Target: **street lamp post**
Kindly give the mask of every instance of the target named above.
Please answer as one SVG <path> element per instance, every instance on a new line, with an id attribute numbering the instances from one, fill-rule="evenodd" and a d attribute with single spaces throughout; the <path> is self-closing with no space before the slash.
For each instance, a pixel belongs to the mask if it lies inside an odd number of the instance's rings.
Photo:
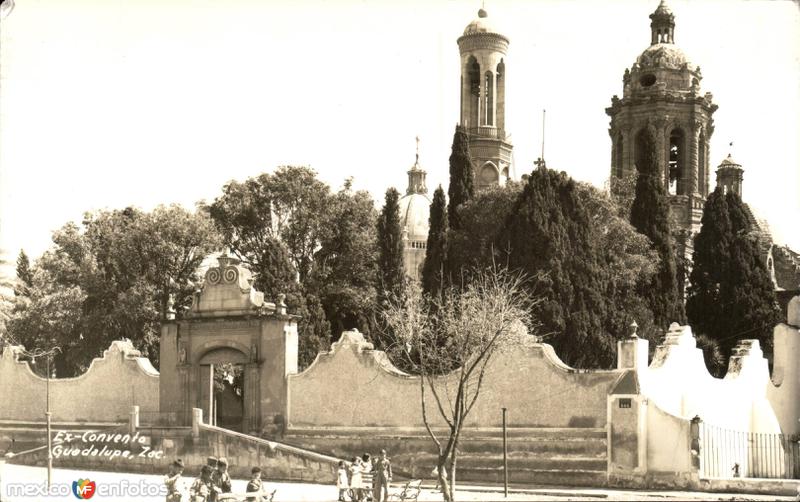
<path id="1" fill-rule="evenodd" d="M 51 431 L 51 416 L 52 414 L 50 410 L 50 395 L 49 388 L 51 372 L 50 367 L 50 360 L 51 354 L 47 353 L 47 369 L 46 392 L 46 422 L 47 444 L 47 482 L 48 490 L 50 489 L 52 477 L 52 447 L 51 440 L 52 436 Z"/>
<path id="2" fill-rule="evenodd" d="M 46 408 L 45 412 L 46 418 L 47 450 L 47 486 L 49 491 L 52 480 L 52 436 L 51 421 L 52 413 L 50 409 L 50 385 L 51 371 L 50 364 L 51 358 L 55 353 L 60 352 L 60 348 L 56 346 L 46 351 L 41 349 L 37 349 L 31 352 L 22 350 L 22 354 L 29 356 L 34 363 L 37 357 L 46 357 Z"/>

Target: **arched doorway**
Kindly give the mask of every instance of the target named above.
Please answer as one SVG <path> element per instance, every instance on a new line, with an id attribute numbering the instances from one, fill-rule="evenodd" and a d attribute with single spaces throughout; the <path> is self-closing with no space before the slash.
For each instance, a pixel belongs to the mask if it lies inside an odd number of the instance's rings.
<path id="1" fill-rule="evenodd" d="M 244 403 L 245 403 L 245 370 L 248 359 L 247 355 L 235 348 L 227 347 L 221 347 L 212 349 L 204 353 L 198 361 L 198 370 L 200 374 L 198 381 L 200 399 L 209 424 L 214 425 L 241 432 L 246 431 Z"/>

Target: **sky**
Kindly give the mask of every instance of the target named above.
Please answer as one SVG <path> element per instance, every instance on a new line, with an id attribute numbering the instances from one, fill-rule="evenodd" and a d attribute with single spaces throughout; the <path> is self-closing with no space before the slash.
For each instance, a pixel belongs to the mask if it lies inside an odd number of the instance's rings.
<path id="1" fill-rule="evenodd" d="M 229 180 L 242 180 L 285 164 L 310 166 L 335 190 L 350 176 L 356 189 L 370 190 L 378 205 L 389 185 L 405 191 L 408 170 L 415 160 L 415 137 L 420 136 L 420 163 L 428 172 L 428 188 L 447 185 L 448 160 L 454 127 L 459 119 L 459 55 L 456 40 L 477 13 L 480 0 L 283 0 L 15 0 L 15 8 L 0 24 L 0 245 L 12 259 L 22 249 L 35 258 L 49 246 L 52 231 L 90 210 L 176 203 L 192 208 L 198 200 L 213 200 Z M 493 24 L 511 40 L 506 62 L 506 129 L 511 135 L 517 177 L 531 170 L 541 148 L 543 108 L 547 110 L 545 154 L 548 166 L 602 187 L 609 175 L 611 144 L 605 110 L 614 94 L 622 95 L 622 73 L 650 43 L 649 16 L 658 0 L 486 0 L 485 7 Z M 702 90 L 711 92 L 718 106 L 709 159 L 714 167 L 729 153 L 745 168 L 743 195 L 758 217 L 767 220 L 776 241 L 800 249 L 800 8 L 790 0 L 668 0 L 676 18 L 675 42 L 703 72 Z"/>

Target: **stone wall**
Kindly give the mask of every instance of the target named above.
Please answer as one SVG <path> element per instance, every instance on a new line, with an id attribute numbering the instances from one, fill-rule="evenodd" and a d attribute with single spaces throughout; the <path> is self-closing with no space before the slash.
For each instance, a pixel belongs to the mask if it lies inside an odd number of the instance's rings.
<path id="1" fill-rule="evenodd" d="M 197 476 L 209 456 L 226 457 L 229 463 L 229 471 L 233 477 L 249 479 L 251 467 L 260 466 L 269 480 L 287 480 L 331 483 L 334 478 L 339 459 L 304 450 L 284 444 L 257 438 L 202 423 L 202 410 L 196 408 L 192 427 L 133 427 L 128 423 L 117 428 L 98 431 L 115 437 L 113 441 L 98 440 L 85 436 L 55 443 L 62 453 L 53 460 L 54 467 L 87 470 L 157 474 L 166 474 L 170 463 L 179 457 L 184 463 L 186 476 Z M 47 453 L 45 447 L 34 451 L 10 458 L 8 462 L 26 465 L 46 465 Z M 129 455 L 106 454 L 115 450 L 128 451 Z M 68 453 L 76 450 L 82 453 L 75 455 Z M 99 450 L 98 454 L 84 453 Z"/>
<path id="2" fill-rule="evenodd" d="M 114 341 L 101 358 L 94 359 L 86 373 L 77 377 L 51 379 L 49 385 L 51 411 L 53 421 L 72 422 L 84 421 L 93 422 L 126 422 L 132 405 L 138 405 L 143 412 L 157 412 L 159 408 L 159 375 L 148 359 L 142 358 L 129 341 Z M 18 347 L 6 346 L 0 359 L 0 420 L 33 421 L 45 421 L 47 380 L 33 373 L 28 363 L 18 360 Z"/>
<path id="3" fill-rule="evenodd" d="M 420 379 L 403 373 L 392 365 L 383 352 L 374 350 L 358 331 L 344 332 L 339 342 L 333 344 L 330 352 L 319 354 L 314 363 L 302 373 L 289 376 L 288 427 L 423 427 L 420 397 Z M 619 371 L 582 371 L 566 366 L 555 354 L 551 346 L 534 342 L 531 336 L 531 341 L 496 353 L 488 365 L 480 396 L 468 418 L 467 427 L 500 427 L 502 422 L 501 408 L 507 408 L 514 427 L 604 427 L 606 423 L 606 397 L 611 387 L 620 375 Z M 444 426 L 429 391 L 427 403 L 428 414 L 434 425 Z M 438 380 L 439 395 L 455 392 L 454 378 L 445 377 Z"/>
<path id="4" fill-rule="evenodd" d="M 702 351 L 697 345 L 690 328 L 673 323 L 663 342 L 656 350 L 651 364 L 645 368 L 639 368 L 637 375 L 642 395 L 668 414 L 688 420 L 698 416 L 708 424 L 731 430 L 764 433 L 780 433 L 781 429 L 775 413 L 767 398 L 770 377 L 767 361 L 764 357 L 757 340 L 741 340 L 733 352 L 726 375 L 720 379 L 712 377 L 708 372 L 704 362 Z M 640 344 L 646 344 L 647 340 L 639 340 Z"/>
<path id="5" fill-rule="evenodd" d="M 768 386 L 767 393 L 768 400 L 776 414 L 784 434 L 800 434 L 800 296 L 795 296 L 789 303 L 788 308 L 787 323 L 782 323 L 775 327 L 773 336 L 774 344 L 774 361 L 771 385 Z"/>

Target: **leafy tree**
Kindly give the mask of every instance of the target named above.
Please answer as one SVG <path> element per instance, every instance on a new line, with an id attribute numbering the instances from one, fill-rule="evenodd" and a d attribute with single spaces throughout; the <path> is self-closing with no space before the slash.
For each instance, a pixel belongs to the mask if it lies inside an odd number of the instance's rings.
<path id="1" fill-rule="evenodd" d="M 615 340 L 628 333 L 632 322 L 637 321 L 639 335 L 650 340 L 654 346 L 659 343 L 662 330 L 654 326 L 653 314 L 646 300 L 639 292 L 651 282 L 659 263 L 658 253 L 651 249 L 651 240 L 636 231 L 628 221 L 624 207 L 613 197 L 586 183 L 578 183 L 577 190 L 591 221 L 591 246 L 595 251 L 602 266 L 600 276 L 606 308 L 603 324 L 608 342 L 602 345 L 605 351 L 599 351 L 595 364 L 606 366 L 613 365 L 616 354 Z"/>
<path id="2" fill-rule="evenodd" d="M 462 225 L 457 229 L 451 229 L 448 236 L 449 249 L 447 259 L 447 269 L 452 281 L 457 284 L 461 283 L 461 271 L 477 268 L 491 268 L 495 263 L 499 266 L 507 265 L 507 250 L 496 248 L 496 238 L 510 216 L 517 199 L 522 191 L 522 183 L 509 182 L 503 186 L 491 186 L 482 190 L 457 209 Z"/>
<path id="3" fill-rule="evenodd" d="M 426 254 L 422 274 L 422 284 L 424 293 L 436 298 L 445 282 L 445 266 L 447 262 L 447 254 L 448 250 L 447 241 L 448 225 L 445 195 L 440 185 L 435 191 L 430 209 L 429 226 L 429 231 L 426 248 Z"/>
<path id="4" fill-rule="evenodd" d="M 610 195 L 614 202 L 617 208 L 617 215 L 630 222 L 630 213 L 635 197 L 635 189 L 638 176 L 637 171 L 632 171 L 627 173 L 620 177 L 616 176 L 612 176 L 609 181 L 609 189 Z"/>
<path id="5" fill-rule="evenodd" d="M 24 296 L 28 294 L 28 290 L 33 280 L 32 273 L 30 267 L 30 262 L 28 256 L 22 249 L 17 259 L 16 269 L 16 273 L 18 281 L 14 291 L 15 296 Z"/>
<path id="6" fill-rule="evenodd" d="M 406 280 L 405 275 L 403 257 L 403 243 L 400 225 L 399 204 L 399 192 L 393 188 L 388 188 L 385 197 L 385 202 L 378 219 L 377 226 L 377 239 L 379 248 L 378 259 L 380 302 L 381 306 L 391 297 L 402 297 Z"/>
<path id="7" fill-rule="evenodd" d="M 440 490 L 445 501 L 454 501 L 458 454 L 463 427 L 475 403 L 480 398 L 485 370 L 497 351 L 521 341 L 532 324 L 531 314 L 534 302 L 524 289 L 521 276 L 495 270 L 476 272 L 464 289 L 445 288 L 440 297 L 424 297 L 416 284 L 410 285 L 407 297 L 390 301 L 383 313 L 395 353 L 404 358 L 406 364 L 419 378 L 422 417 L 428 434 L 438 451 L 437 467 Z M 437 422 L 437 416 L 446 423 L 445 433 L 435 431 L 431 425 Z M 437 406 L 429 410 L 425 400 L 428 392 Z M 451 378 L 437 378 L 449 372 Z"/>
<path id="8" fill-rule="evenodd" d="M 376 304 L 376 276 L 377 251 L 375 230 L 378 217 L 371 194 L 364 191 L 353 192 L 349 179 L 343 188 L 332 198 L 327 215 L 328 221 L 321 236 L 320 247 L 314 257 L 314 268 L 309 287 L 315 291 L 319 298 L 335 337 L 344 331 L 355 328 L 364 333 L 371 332 L 371 316 Z"/>
<path id="9" fill-rule="evenodd" d="M 284 244 L 301 283 L 305 282 L 311 272 L 314 253 L 320 243 L 320 235 L 324 231 L 330 198 L 330 188 L 317 179 L 315 170 L 305 167 L 281 166 L 273 174 L 265 173 L 242 182 L 231 181 L 223 187 L 223 194 L 210 205 L 205 206 L 227 243 L 238 256 L 255 270 L 260 268 L 259 261 L 268 257 L 261 256 L 269 246 L 264 243 L 269 238 L 278 239 Z"/>
<path id="10" fill-rule="evenodd" d="M 455 131 L 449 162 L 450 180 L 448 191 L 449 202 L 448 209 L 449 226 L 454 229 L 460 228 L 461 222 L 458 213 L 458 208 L 473 197 L 475 193 L 474 184 L 474 167 L 469 148 L 469 138 L 466 131 L 458 125 Z"/>
<path id="11" fill-rule="evenodd" d="M 53 234 L 53 246 L 33 266 L 29 301 L 20 303 L 9 326 L 10 334 L 29 348 L 50 349 L 54 343 L 63 349 L 54 359 L 58 376 L 69 376 L 80 372 L 114 340 L 126 337 L 157 365 L 160 324 L 174 304 L 179 313 L 190 304 L 192 294 L 198 282 L 197 270 L 203 260 L 219 243 L 218 237 L 209 219 L 203 215 L 190 213 L 178 206 L 160 207 L 149 213 L 134 208 L 87 213 L 81 226 L 70 222 Z"/>
<path id="12" fill-rule="evenodd" d="M 655 142 L 651 135 L 645 134 L 639 165 L 639 172 L 636 182 L 635 196 L 631 209 L 631 223 L 637 231 L 645 235 L 651 240 L 653 248 L 660 257 L 660 265 L 651 283 L 641 290 L 641 294 L 647 298 L 657 326 L 665 327 L 674 322 L 683 322 L 685 316 L 679 290 L 674 247 L 670 231 L 669 204 L 658 171 Z"/>

